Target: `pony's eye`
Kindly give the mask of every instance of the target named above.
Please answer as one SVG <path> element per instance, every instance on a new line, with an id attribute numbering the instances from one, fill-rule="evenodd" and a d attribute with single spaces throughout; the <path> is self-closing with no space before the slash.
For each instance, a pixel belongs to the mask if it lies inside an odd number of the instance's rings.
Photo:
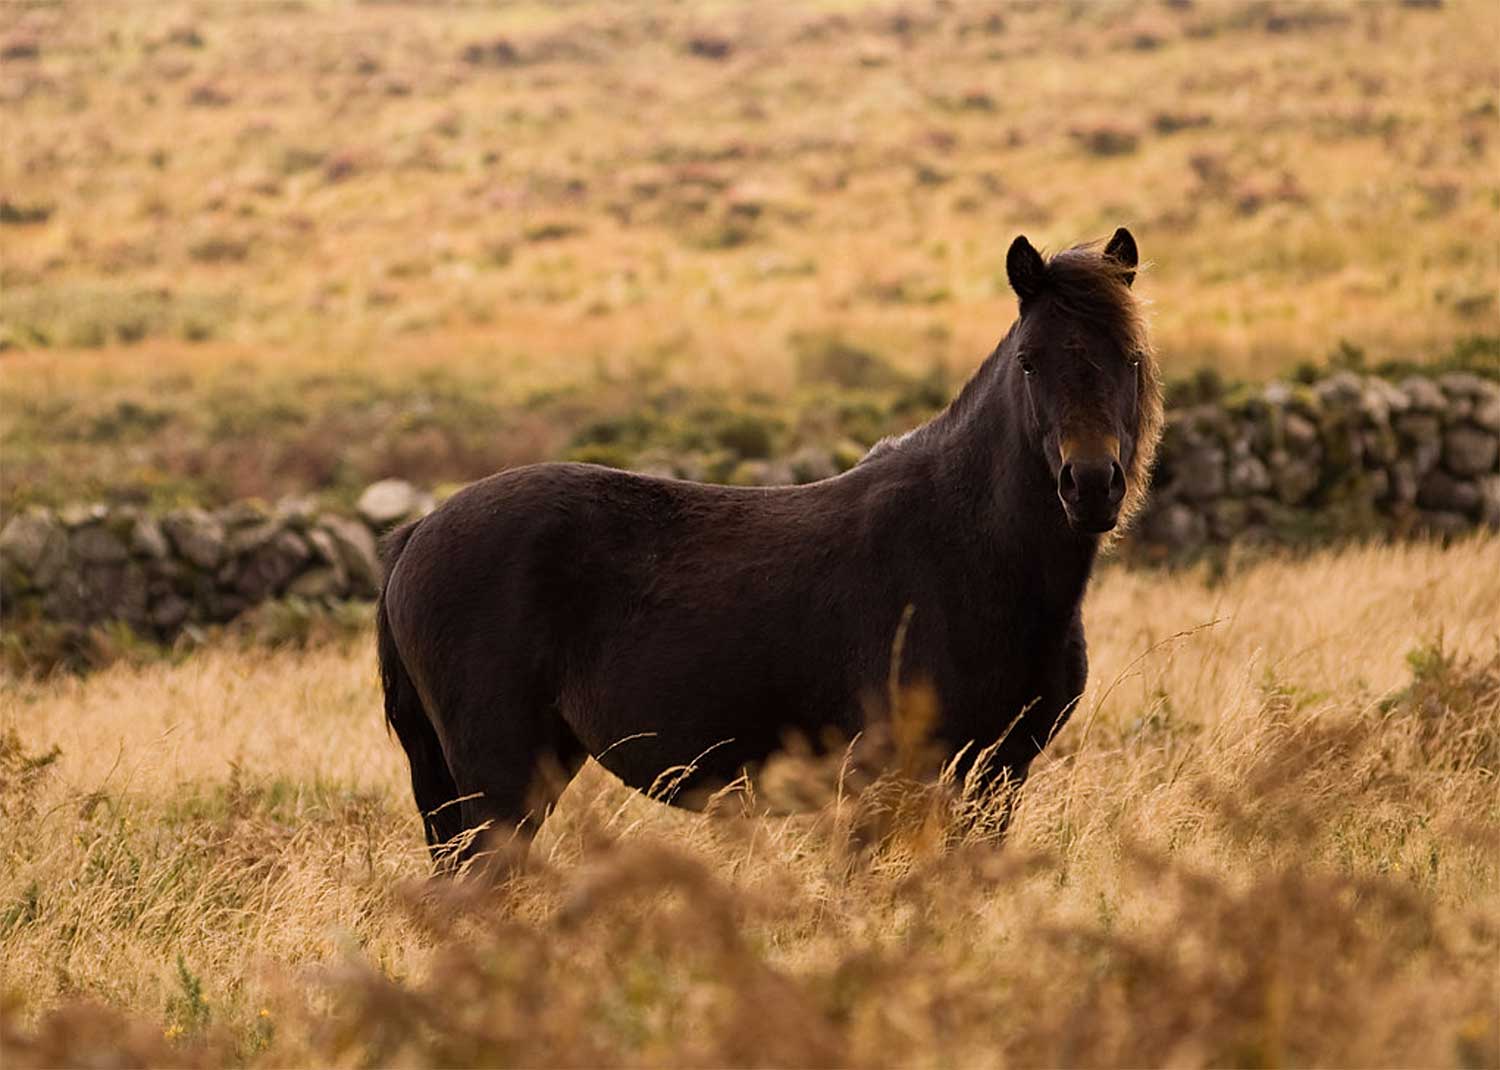
<path id="1" fill-rule="evenodd" d="M 1034 374 L 1035 369 L 1031 362 L 1024 356 L 1018 356 L 1018 362 L 1024 374 L 1030 376 Z"/>

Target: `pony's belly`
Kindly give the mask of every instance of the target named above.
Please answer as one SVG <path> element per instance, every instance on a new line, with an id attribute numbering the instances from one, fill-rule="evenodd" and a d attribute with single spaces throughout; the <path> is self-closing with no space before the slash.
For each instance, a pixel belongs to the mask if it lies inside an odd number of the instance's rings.
<path id="1" fill-rule="evenodd" d="M 726 701 L 710 706 L 692 704 L 636 710 L 596 710 L 588 718 L 567 718 L 579 725 L 574 730 L 594 758 L 627 785 L 654 796 L 713 791 L 759 768 L 767 759 L 795 741 L 818 748 L 833 737 L 849 738 L 841 704 L 819 704 L 819 717 L 767 694 L 743 696 L 747 701 Z"/>

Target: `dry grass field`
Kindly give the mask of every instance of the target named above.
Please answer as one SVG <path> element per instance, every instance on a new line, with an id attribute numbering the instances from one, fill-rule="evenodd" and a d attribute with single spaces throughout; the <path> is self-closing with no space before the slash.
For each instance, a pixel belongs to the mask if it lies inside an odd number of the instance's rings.
<path id="1" fill-rule="evenodd" d="M 1025 788 L 1003 844 L 953 821 L 953 797 L 893 779 L 841 796 L 814 771 L 789 769 L 777 791 L 830 792 L 811 812 L 789 818 L 685 815 L 629 794 L 594 767 L 568 792 L 536 849 L 534 870 L 500 893 L 423 882 L 426 861 L 398 747 L 381 733 L 370 637 L 300 652 L 219 645 L 178 664 L 116 665 L 85 678 L 8 682 L 0 722 L 0 958 L 5 962 L 2 1042 L 7 1065 L 1058 1065 L 1500 1066 L 1500 645 L 1500 539 L 1350 549 L 1206 574 L 1105 570 L 1087 602 L 1094 669 L 1087 697 Z"/>
<path id="2" fill-rule="evenodd" d="M 905 372 L 966 374 L 1014 315 L 1001 260 L 1015 232 L 1053 248 L 1130 224 L 1154 268 L 1143 278 L 1168 374 L 1263 378 L 1348 345 L 1375 360 L 1427 361 L 1466 339 L 1500 338 L 1500 110 L 1496 5 L 1299 4 L 665 3 L 134 2 L 1 4 L 0 343 L 5 349 L 0 416 L 5 505 L 95 497 L 193 500 L 350 489 L 382 475 L 455 480 L 566 452 L 589 414 L 670 405 L 682 387 L 783 400 L 826 370 L 806 353 L 852 345 Z M 844 432 L 876 434 L 902 426 L 896 416 Z"/>

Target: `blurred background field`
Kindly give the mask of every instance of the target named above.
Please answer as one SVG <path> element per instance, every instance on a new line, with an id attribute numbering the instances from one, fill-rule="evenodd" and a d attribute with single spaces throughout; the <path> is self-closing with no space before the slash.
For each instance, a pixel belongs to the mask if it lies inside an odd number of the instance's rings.
<path id="1" fill-rule="evenodd" d="M 387 474 L 430 484 L 471 479 L 505 465 L 569 455 L 618 463 L 617 443 L 718 434 L 747 420 L 770 449 L 814 439 L 863 443 L 921 419 L 988 351 L 1013 316 L 1002 251 L 1018 231 L 1053 249 L 1130 224 L 1153 267 L 1142 279 L 1168 375 L 1262 380 L 1338 354 L 1367 362 L 1495 359 L 1500 349 L 1500 99 L 1494 54 L 1500 20 L 1493 5 L 678 3 L 142 3 L 8 4 L 0 12 L 0 80 L 5 150 L 0 156 L 0 439 L 4 506 L 98 498 L 168 503 L 314 491 L 339 496 Z"/>

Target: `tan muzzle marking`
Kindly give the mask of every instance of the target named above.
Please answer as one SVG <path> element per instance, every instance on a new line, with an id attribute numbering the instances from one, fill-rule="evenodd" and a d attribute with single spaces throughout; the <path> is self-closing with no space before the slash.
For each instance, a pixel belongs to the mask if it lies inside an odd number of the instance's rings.
<path id="1" fill-rule="evenodd" d="M 1061 439 L 1060 450 L 1061 463 L 1067 464 L 1079 457 L 1088 458 L 1108 457 L 1117 463 L 1119 462 L 1120 446 L 1118 437 L 1108 433 L 1091 436 L 1066 435 Z"/>

